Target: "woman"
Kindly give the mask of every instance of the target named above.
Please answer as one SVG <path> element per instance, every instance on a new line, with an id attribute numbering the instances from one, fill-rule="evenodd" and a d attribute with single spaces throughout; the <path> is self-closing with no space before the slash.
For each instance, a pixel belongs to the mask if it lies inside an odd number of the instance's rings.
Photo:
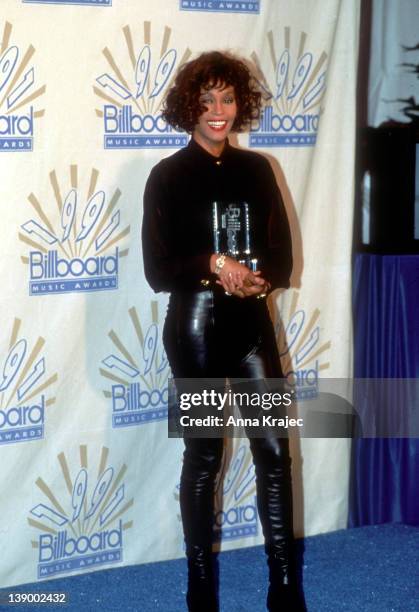
<path id="1" fill-rule="evenodd" d="M 281 378 L 282 373 L 273 330 L 264 298 L 269 291 L 279 287 L 288 287 L 292 264 L 290 232 L 281 196 L 269 164 L 260 154 L 231 147 L 227 139 L 231 132 L 241 131 L 260 115 L 261 94 L 244 63 L 231 55 L 218 52 L 208 52 L 183 66 L 167 96 L 163 116 L 169 124 L 193 134 L 188 146 L 158 163 L 152 170 L 145 189 L 142 240 L 146 278 L 154 290 L 171 292 L 163 336 L 164 344 L 174 378 Z M 270 611 L 295 611 L 303 609 L 298 602 L 295 570 L 292 563 L 292 500 L 288 440 L 268 436 L 249 440 L 255 466 L 258 510 L 263 529 L 270 577 L 267 605 Z M 180 487 L 180 501 L 188 564 L 188 610 L 195 612 L 218 611 L 217 594 L 212 555 L 214 484 L 222 460 L 223 440 L 218 438 L 185 438 L 185 448 Z M 214 204 L 246 204 L 250 220 L 252 256 L 258 268 L 214 250 Z"/>

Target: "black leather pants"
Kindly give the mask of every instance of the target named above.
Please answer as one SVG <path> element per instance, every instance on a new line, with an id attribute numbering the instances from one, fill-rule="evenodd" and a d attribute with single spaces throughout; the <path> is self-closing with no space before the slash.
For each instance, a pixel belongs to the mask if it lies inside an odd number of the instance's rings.
<path id="1" fill-rule="evenodd" d="M 281 378 L 282 374 L 274 333 L 265 301 L 249 298 L 243 300 L 210 291 L 193 293 L 180 292 L 171 295 L 164 331 L 164 343 L 173 374 L 177 378 L 250 378 L 254 379 Z M 185 438 L 185 448 L 180 487 L 180 502 L 189 572 L 187 601 L 190 612 L 216 612 L 218 608 L 212 553 L 214 514 L 214 483 L 221 464 L 224 440 L 216 438 Z M 291 603 L 284 603 L 295 574 L 292 564 L 292 495 L 288 438 L 265 437 L 249 439 L 255 467 L 258 511 L 263 530 L 270 574 L 270 588 L 268 596 L 268 610 L 296 612 L 298 608 Z"/>

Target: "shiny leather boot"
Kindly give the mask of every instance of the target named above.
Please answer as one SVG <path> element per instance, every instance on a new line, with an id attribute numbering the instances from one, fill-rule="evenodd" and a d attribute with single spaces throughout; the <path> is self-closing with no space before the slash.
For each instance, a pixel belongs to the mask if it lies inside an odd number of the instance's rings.
<path id="1" fill-rule="evenodd" d="M 269 579 L 269 587 L 267 599 L 267 610 L 270 612 L 306 612 L 306 608 L 303 595 L 300 586 L 300 582 L 297 576 L 297 572 L 292 561 L 290 564 L 290 557 L 284 564 L 284 557 L 274 554 L 268 555 Z"/>
<path id="2" fill-rule="evenodd" d="M 215 577 L 213 556 L 211 551 L 205 552 L 195 546 L 193 551 L 190 550 L 188 554 L 188 580 L 187 603 L 189 612 L 218 612 L 218 607 L 216 581 Z"/>
<path id="3" fill-rule="evenodd" d="M 267 556 L 269 571 L 269 588 L 267 600 L 267 609 L 271 612 L 305 612 L 305 607 L 299 592 L 299 583 L 294 554 L 292 511 L 291 464 L 287 439 L 251 439 L 251 447 L 255 463 L 258 509 L 265 539 L 265 549 Z"/>
<path id="4" fill-rule="evenodd" d="M 214 557 L 212 553 L 213 535 L 214 484 L 216 475 L 219 469 L 222 455 L 223 443 L 222 439 L 185 439 L 185 449 L 180 488 L 180 500 L 182 520 L 186 546 L 186 554 L 188 562 L 188 582 L 187 603 L 189 612 L 218 612 L 217 583 L 214 568 Z"/>

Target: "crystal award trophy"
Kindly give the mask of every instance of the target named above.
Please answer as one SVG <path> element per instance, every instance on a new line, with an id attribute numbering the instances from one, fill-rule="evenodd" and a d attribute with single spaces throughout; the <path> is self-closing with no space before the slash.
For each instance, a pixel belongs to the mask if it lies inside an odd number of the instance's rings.
<path id="1" fill-rule="evenodd" d="M 252 255 L 251 240 L 251 230 L 249 210 L 249 205 L 245 202 L 233 203 L 213 202 L 212 208 L 213 218 L 213 230 L 214 252 L 227 255 L 246 265 L 251 271 L 257 271 L 258 259 Z"/>

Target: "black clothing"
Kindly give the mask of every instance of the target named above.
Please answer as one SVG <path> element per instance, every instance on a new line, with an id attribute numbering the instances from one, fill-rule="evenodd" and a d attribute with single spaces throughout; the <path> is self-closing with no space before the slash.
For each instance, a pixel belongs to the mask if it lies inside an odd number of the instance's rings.
<path id="1" fill-rule="evenodd" d="M 214 481 L 219 470 L 223 451 L 223 440 L 215 438 L 207 439 L 186 438 L 183 468 L 181 477 L 180 500 L 182 520 L 184 530 L 189 572 L 188 591 L 188 609 L 192 612 L 218 612 L 216 580 L 213 564 L 212 551 L 214 496 Z M 294 590 L 294 571 L 292 567 L 293 552 L 292 517 L 292 498 L 288 439 L 266 438 L 254 438 L 249 441 L 255 465 L 258 511 L 265 540 L 265 550 L 268 557 L 270 584 L 267 603 L 269 612 L 303 612 L 304 608 L 299 604 L 297 592 L 292 593 L 292 600 L 286 591 L 289 587 Z"/>
<path id="2" fill-rule="evenodd" d="M 208 290 L 199 292 L 185 291 L 176 291 L 171 294 L 163 333 L 164 345 L 174 378 L 252 378 L 256 379 L 279 378 L 283 377 L 274 333 L 266 302 L 252 298 L 243 299 L 216 291 Z M 263 357 L 263 361 L 257 364 L 255 360 L 246 368 L 246 359 L 258 351 Z"/>
<path id="3" fill-rule="evenodd" d="M 200 280 L 210 278 L 209 262 L 210 256 L 214 251 L 212 231 L 212 205 L 213 201 L 236 202 L 248 202 L 252 234 L 252 249 L 261 261 L 262 276 L 271 283 L 272 288 L 288 287 L 292 264 L 290 231 L 281 195 L 271 168 L 267 160 L 257 153 L 232 147 L 227 143 L 220 157 L 216 159 L 192 139 L 186 147 L 158 163 L 151 171 L 144 193 L 144 212 L 142 236 L 145 276 L 155 292 L 182 289 L 200 289 Z"/>
<path id="4" fill-rule="evenodd" d="M 264 300 L 252 300 L 229 297 L 207 290 L 202 292 L 176 291 L 171 294 L 163 335 L 165 350 L 175 378 L 247 378 L 262 382 L 267 378 L 279 378 L 283 376 L 271 320 Z M 214 496 L 214 483 L 222 461 L 223 440 L 219 438 L 184 438 L 185 450 L 180 485 L 180 505 L 188 562 L 188 608 L 190 612 L 217 612 L 216 583 L 212 555 Z M 267 437 L 250 439 L 250 446 L 255 466 L 258 510 L 265 540 L 265 549 L 269 561 L 271 586 L 268 611 L 298 612 L 297 603 L 287 606 L 282 591 L 280 597 L 275 596 L 280 587 L 292 582 L 293 570 L 289 567 L 292 556 L 292 497 L 288 438 Z M 255 315 L 243 330 L 243 308 L 250 301 Z M 281 607 L 276 606 L 280 599 Z"/>
<path id="5" fill-rule="evenodd" d="M 265 300 L 227 296 L 219 285 L 204 286 L 200 280 L 217 278 L 209 273 L 209 259 L 214 250 L 212 238 L 212 201 L 243 202 L 249 203 L 252 233 L 252 246 L 257 253 L 263 278 L 271 282 L 272 288 L 288 287 L 292 263 L 290 233 L 280 193 L 268 162 L 258 154 L 226 146 L 220 158 L 214 158 L 192 140 L 188 146 L 154 166 L 147 183 L 144 198 L 144 216 L 142 234 L 145 274 L 153 290 L 171 292 L 163 334 L 164 345 L 174 378 L 250 378 L 254 379 L 281 378 L 282 374 L 275 336 Z M 180 487 L 180 501 L 188 564 L 188 608 L 190 612 L 217 612 L 218 607 L 212 549 L 215 478 L 220 468 L 223 446 L 223 439 L 184 438 L 185 448 Z M 252 439 L 250 445 L 255 465 L 258 510 L 263 529 L 271 582 L 268 597 L 268 610 L 293 612 L 302 609 L 284 600 L 283 593 L 293 581 L 292 554 L 292 505 L 290 459 L 287 438 L 278 439 L 268 436 Z"/>

